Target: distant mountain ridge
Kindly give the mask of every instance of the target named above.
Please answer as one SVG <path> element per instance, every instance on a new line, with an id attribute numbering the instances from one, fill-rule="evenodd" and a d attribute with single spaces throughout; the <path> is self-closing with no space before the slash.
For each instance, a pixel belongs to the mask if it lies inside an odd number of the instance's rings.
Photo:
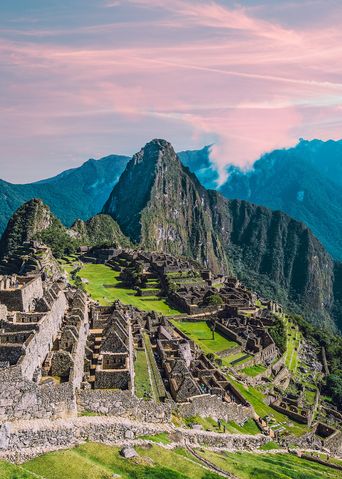
<path id="1" fill-rule="evenodd" d="M 254 165 L 252 170 L 244 172 L 234 167 L 230 167 L 228 180 L 220 187 L 220 191 L 225 197 L 242 199 L 265 206 L 274 210 L 280 210 L 301 221 L 308 225 L 313 232 L 335 259 L 342 261 L 342 141 L 333 141 L 323 142 L 318 140 L 308 141 L 301 140 L 294 148 L 273 151 L 261 157 Z"/>
<path id="2" fill-rule="evenodd" d="M 64 171 L 54 177 L 27 184 L 13 184 L 0 179 L 0 236 L 4 232 L 8 222 L 12 215 L 21 205 L 30 200 L 36 198 L 42 199 L 65 226 L 69 227 L 78 219 L 87 220 L 101 211 L 111 192 L 131 157 L 120 155 L 110 155 L 98 160 L 90 159 L 78 167 Z M 201 150 L 180 152 L 179 154 L 183 161 L 188 164 L 208 181 L 215 181 L 217 174 L 209 162 L 209 147 L 205 147 Z"/>
<path id="3" fill-rule="evenodd" d="M 10 218 L 16 209 L 26 202 L 34 198 L 40 198 L 62 222 L 66 226 L 71 226 L 76 219 L 86 220 L 95 215 L 100 211 L 130 158 L 117 155 L 112 155 L 99 160 L 89 160 L 79 167 L 65 171 L 55 177 L 29 184 L 13 184 L 0 180 L 0 235 L 4 231 Z"/>

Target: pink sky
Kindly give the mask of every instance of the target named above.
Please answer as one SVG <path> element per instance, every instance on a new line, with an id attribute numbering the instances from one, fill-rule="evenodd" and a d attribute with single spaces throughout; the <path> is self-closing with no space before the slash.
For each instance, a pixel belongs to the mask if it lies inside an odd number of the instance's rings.
<path id="1" fill-rule="evenodd" d="M 25 182 L 53 175 L 64 169 L 77 166 L 90 157 L 99 157 L 113 153 L 132 154 L 153 137 L 162 137 L 172 142 L 177 150 L 198 148 L 213 142 L 212 161 L 218 166 L 223 180 L 225 166 L 231 163 L 247 168 L 262 154 L 274 148 L 292 146 L 300 138 L 342 139 L 342 32 L 340 26 L 342 8 L 336 0 L 270 1 L 251 0 L 242 2 L 219 1 L 105 0 L 70 0 L 67 7 L 56 0 L 36 0 L 24 8 L 19 0 L 14 0 L 6 5 L 0 5 L 0 74 L 1 177 L 7 181 Z"/>

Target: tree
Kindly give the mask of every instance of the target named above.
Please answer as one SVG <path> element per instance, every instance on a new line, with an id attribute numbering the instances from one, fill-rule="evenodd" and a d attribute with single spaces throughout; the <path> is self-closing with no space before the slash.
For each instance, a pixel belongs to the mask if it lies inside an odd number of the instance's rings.
<path id="1" fill-rule="evenodd" d="M 219 294 L 210 291 L 205 294 L 203 301 L 204 305 L 209 306 L 220 306 L 224 303 L 223 300 Z"/>

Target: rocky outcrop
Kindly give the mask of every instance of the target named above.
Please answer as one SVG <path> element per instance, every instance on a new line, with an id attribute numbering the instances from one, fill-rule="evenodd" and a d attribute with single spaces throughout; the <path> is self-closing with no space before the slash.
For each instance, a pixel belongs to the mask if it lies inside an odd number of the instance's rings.
<path id="1" fill-rule="evenodd" d="M 51 227 L 56 219 L 47 206 L 39 199 L 33 199 L 21 206 L 14 214 L 10 220 L 0 242 L 0 256 L 4 256 L 10 254 L 24 243 L 31 240 L 36 239 L 37 235 Z"/>
<path id="2" fill-rule="evenodd" d="M 37 240 L 41 243 L 45 244 L 50 247 L 53 253 L 56 257 L 60 257 L 65 254 L 73 252 L 81 245 L 86 245 L 93 246 L 107 244 L 116 244 L 119 246 L 126 247 L 130 246 L 130 241 L 124 236 L 116 222 L 109 215 L 97 215 L 85 222 L 81 220 L 77 220 L 71 229 L 67 229 L 53 214 L 48 206 L 38 199 L 33 199 L 21 206 L 15 213 L 8 223 L 6 230 L 0 241 L 0 258 L 16 257 L 23 248 L 24 244 Z"/>

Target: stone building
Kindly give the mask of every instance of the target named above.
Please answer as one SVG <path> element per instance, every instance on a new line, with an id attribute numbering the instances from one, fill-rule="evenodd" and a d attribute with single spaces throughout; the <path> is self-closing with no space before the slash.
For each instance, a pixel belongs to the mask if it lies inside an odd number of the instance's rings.
<path id="1" fill-rule="evenodd" d="M 132 330 L 132 323 L 129 315 L 116 303 L 113 307 L 96 309 L 92 311 L 91 326 L 89 333 L 87 344 L 86 367 L 85 369 L 86 373 L 85 379 L 96 389 L 130 389 L 132 384 L 133 368 L 133 350 L 134 344 Z"/>

